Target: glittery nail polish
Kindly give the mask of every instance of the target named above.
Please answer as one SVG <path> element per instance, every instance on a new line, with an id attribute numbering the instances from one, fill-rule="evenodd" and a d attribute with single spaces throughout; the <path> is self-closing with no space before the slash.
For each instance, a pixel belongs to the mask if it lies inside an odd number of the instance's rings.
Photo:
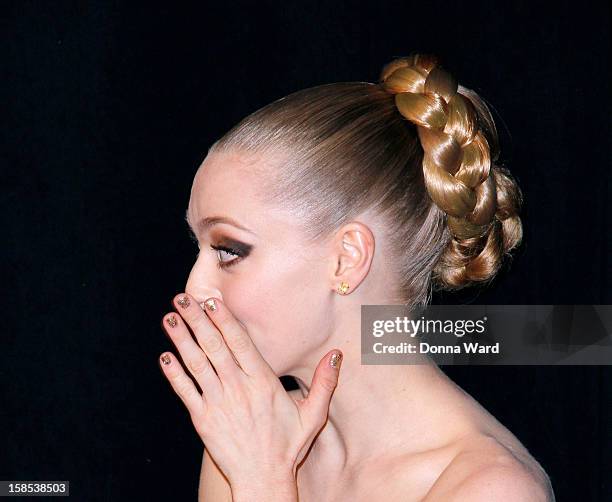
<path id="1" fill-rule="evenodd" d="M 177 326 L 178 322 L 177 321 L 175 315 L 170 315 L 166 320 L 168 325 L 173 328 Z"/>
<path id="2" fill-rule="evenodd" d="M 185 309 L 189 307 L 190 305 L 190 301 L 188 296 L 181 296 L 177 301 L 177 302 L 181 307 Z"/>
<path id="3" fill-rule="evenodd" d="M 342 355 L 339 353 L 334 353 L 330 358 L 330 359 L 329 363 L 332 368 L 339 368 L 340 365 L 342 360 Z"/>
<path id="4" fill-rule="evenodd" d="M 161 359 L 162 364 L 166 365 L 170 364 L 171 360 L 171 359 L 168 354 L 162 354 L 164 355 L 160 356 L 160 361 Z"/>
<path id="5" fill-rule="evenodd" d="M 204 302 L 204 304 L 209 311 L 213 312 L 217 310 L 217 306 L 215 301 L 212 297 Z"/>

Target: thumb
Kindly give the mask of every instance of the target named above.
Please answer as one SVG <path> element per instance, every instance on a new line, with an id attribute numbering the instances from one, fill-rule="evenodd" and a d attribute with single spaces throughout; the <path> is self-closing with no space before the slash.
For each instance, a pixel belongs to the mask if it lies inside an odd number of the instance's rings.
<path id="1" fill-rule="evenodd" d="M 320 423 L 324 422 L 327 416 L 329 405 L 333 392 L 337 386 L 340 367 L 343 357 L 341 350 L 336 349 L 327 353 L 321 360 L 317 366 L 314 373 L 309 393 L 305 401 L 304 410 L 310 423 Z"/>

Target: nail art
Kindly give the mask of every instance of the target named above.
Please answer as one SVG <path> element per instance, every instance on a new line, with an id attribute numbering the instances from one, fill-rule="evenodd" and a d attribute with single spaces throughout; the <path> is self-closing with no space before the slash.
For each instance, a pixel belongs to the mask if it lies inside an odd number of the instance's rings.
<path id="1" fill-rule="evenodd" d="M 330 359 L 329 363 L 332 368 L 338 368 L 340 365 L 342 359 L 342 355 L 339 353 L 334 353 L 330 358 Z"/>
<path id="2" fill-rule="evenodd" d="M 160 358 L 161 362 L 165 365 L 166 365 L 170 364 L 171 360 L 171 359 L 168 354 L 163 354 Z"/>
<path id="3" fill-rule="evenodd" d="M 174 315 L 170 315 L 166 320 L 168 325 L 173 328 L 177 326 L 178 323 L 175 316 Z"/>
<path id="4" fill-rule="evenodd" d="M 190 301 L 188 296 L 181 296 L 177 301 L 177 302 L 181 307 L 185 309 L 190 306 Z"/>
<path id="5" fill-rule="evenodd" d="M 217 306 L 215 300 L 212 298 L 205 301 L 204 304 L 208 310 L 212 312 L 217 310 Z"/>

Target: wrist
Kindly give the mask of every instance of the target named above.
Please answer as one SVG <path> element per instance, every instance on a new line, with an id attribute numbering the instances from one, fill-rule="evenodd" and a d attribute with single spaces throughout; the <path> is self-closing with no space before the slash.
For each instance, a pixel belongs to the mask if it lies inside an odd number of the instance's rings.
<path id="1" fill-rule="evenodd" d="M 230 483 L 233 502 L 297 502 L 297 484 L 295 475 L 290 468 L 281 472 L 277 471 L 269 474 L 260 473 L 256 476 L 244 477 L 234 482 Z"/>

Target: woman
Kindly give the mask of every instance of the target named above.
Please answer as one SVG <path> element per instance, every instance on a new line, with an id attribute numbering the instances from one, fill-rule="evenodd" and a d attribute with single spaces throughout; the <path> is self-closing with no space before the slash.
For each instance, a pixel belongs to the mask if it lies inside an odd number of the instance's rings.
<path id="1" fill-rule="evenodd" d="M 164 316 L 164 324 L 188 371 L 169 353 L 161 354 L 162 370 L 187 408 L 205 447 L 199 496 L 204 501 L 318 501 L 549 501 L 555 499 L 546 473 L 516 437 L 432 363 L 424 365 L 360 365 L 360 305 L 373 304 L 427 305 L 433 288 L 453 290 L 493 280 L 506 254 L 520 243 L 523 232 L 518 214 L 522 194 L 507 169 L 493 164 L 498 156 L 496 130 L 488 108 L 474 92 L 460 85 L 429 55 L 412 54 L 385 65 L 379 83 L 342 82 L 305 89 L 273 102 L 244 119 L 213 145 L 194 179 L 186 218 L 201 249 L 184 292 L 174 298 L 175 311 Z M 286 393 L 278 379 L 281 375 L 293 375 L 300 388 Z"/>

